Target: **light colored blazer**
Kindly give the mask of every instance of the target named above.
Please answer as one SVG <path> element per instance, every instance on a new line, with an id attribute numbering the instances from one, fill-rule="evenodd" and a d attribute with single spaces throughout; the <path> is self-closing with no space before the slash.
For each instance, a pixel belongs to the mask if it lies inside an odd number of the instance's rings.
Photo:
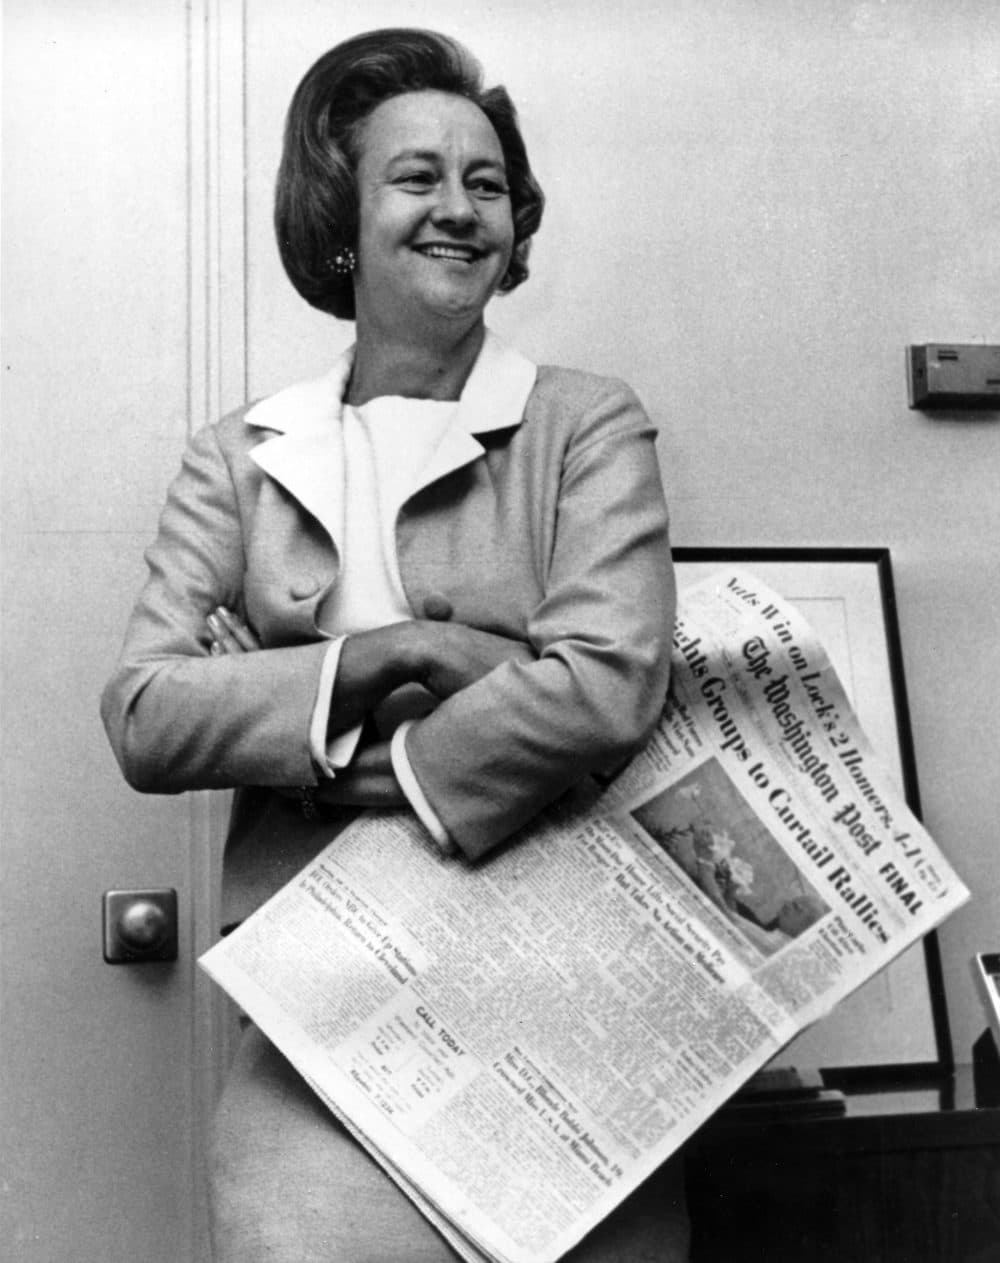
<path id="1" fill-rule="evenodd" d="M 402 583 L 416 617 L 429 602 L 450 604 L 454 620 L 529 643 L 536 661 L 507 664 L 442 703 L 408 732 L 406 748 L 411 767 L 433 810 L 468 859 L 481 858 L 587 773 L 615 769 L 646 738 L 662 706 L 667 683 L 675 596 L 664 498 L 650 423 L 633 393 L 621 382 L 544 366 L 522 388 L 527 401 L 519 420 L 474 389 L 397 519 L 396 540 Z M 223 920 L 242 918 L 304 865 L 353 812 L 307 821 L 296 803 L 269 788 L 316 784 L 308 733 L 327 641 L 317 627 L 319 606 L 338 578 L 338 489 L 343 480 L 339 411 L 316 406 L 318 383 L 306 383 L 202 430 L 192 441 L 168 496 L 157 539 L 146 555 L 150 574 L 129 623 L 121 659 L 102 696 L 102 717 L 128 783 L 146 793 L 238 786 L 223 872 Z M 205 617 L 220 603 L 244 613 L 267 651 L 229 657 L 210 657 Z"/>

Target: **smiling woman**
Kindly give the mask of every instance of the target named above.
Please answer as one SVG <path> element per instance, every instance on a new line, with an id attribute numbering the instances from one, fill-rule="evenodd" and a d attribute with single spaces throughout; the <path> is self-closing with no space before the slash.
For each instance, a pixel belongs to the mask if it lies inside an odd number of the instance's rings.
<path id="1" fill-rule="evenodd" d="M 329 263 L 345 245 L 351 247 L 357 234 L 359 207 L 356 176 L 362 156 L 362 141 L 370 116 L 380 105 L 408 92 L 444 93 L 453 99 L 472 103 L 487 120 L 503 156 L 502 183 L 508 192 L 514 228 L 514 246 L 508 267 L 499 284 L 500 292 L 508 292 L 526 280 L 530 241 L 541 222 L 544 198 L 531 170 L 514 107 L 504 87 L 484 88 L 481 67 L 458 42 L 425 32 L 389 31 L 364 34 L 335 47 L 318 60 L 305 76 L 294 94 L 287 118 L 275 209 L 275 225 L 281 258 L 293 284 L 308 303 L 343 319 L 354 318 L 354 286 L 348 274 L 331 270 Z"/>
<path id="2" fill-rule="evenodd" d="M 379 105 L 365 122 L 357 174 L 360 229 L 354 283 L 355 310 L 360 347 L 411 340 L 413 328 L 422 326 L 425 338 L 433 328 L 447 343 L 456 321 L 478 318 L 508 271 L 514 244 L 514 229 L 503 152 L 493 126 L 473 102 L 440 92 L 425 91 L 398 96 Z M 367 386 L 352 384 L 350 403 L 366 403 Z M 355 366 L 363 381 L 365 364 Z"/>
<path id="3" fill-rule="evenodd" d="M 103 694 L 103 717 L 126 778 L 143 792 L 236 787 L 223 871 L 224 921 L 238 922 L 297 873 L 364 806 L 411 810 L 434 844 L 460 864 L 479 861 L 585 776 L 615 770 L 647 738 L 666 694 L 674 600 L 666 511 L 650 421 L 625 384 L 569 369 L 535 365 L 486 330 L 485 306 L 526 279 L 528 250 L 543 210 L 512 104 L 503 88 L 484 89 L 479 65 L 458 43 L 427 31 L 388 30 L 363 35 L 331 50 L 305 75 L 289 110 L 274 214 L 280 252 L 290 279 L 308 303 L 356 323 L 357 343 L 320 379 L 291 386 L 195 435 L 170 492 L 117 670 Z M 452 1250 L 326 1111 L 275 1049 L 252 1026 L 246 1033 L 219 1111 L 213 1194 L 217 1261 L 450 1260 Z M 617 1210 L 569 1256 L 574 1260 L 684 1258 L 686 1225 L 676 1166 L 671 1164 Z"/>

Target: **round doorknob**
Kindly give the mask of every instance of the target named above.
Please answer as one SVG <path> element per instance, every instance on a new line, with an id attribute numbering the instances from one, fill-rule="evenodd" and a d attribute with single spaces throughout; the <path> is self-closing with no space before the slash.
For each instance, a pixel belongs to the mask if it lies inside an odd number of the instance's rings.
<path id="1" fill-rule="evenodd" d="M 123 943 L 132 950 L 138 952 L 149 952 L 160 946 L 168 934 L 169 928 L 168 920 L 163 908 L 154 902 L 140 898 L 126 906 L 121 913 L 118 925 L 118 934 Z"/>
<path id="2" fill-rule="evenodd" d="M 132 964 L 176 960 L 178 949 L 178 926 L 177 893 L 173 888 L 106 891 L 103 898 L 103 916 L 104 960 L 110 964 Z"/>

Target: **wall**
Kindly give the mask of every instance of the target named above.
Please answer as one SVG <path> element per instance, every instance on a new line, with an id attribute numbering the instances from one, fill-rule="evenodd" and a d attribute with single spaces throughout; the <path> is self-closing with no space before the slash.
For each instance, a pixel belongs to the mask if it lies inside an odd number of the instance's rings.
<path id="1" fill-rule="evenodd" d="M 271 242 L 270 201 L 284 109 L 298 78 L 325 47 L 374 23 L 434 25 L 464 38 L 514 96 L 549 203 L 527 286 L 494 305 L 490 322 L 534 356 L 623 375 L 637 387 L 662 430 L 661 449 L 678 544 L 883 545 L 892 549 L 925 821 L 976 894 L 940 933 L 957 1056 L 964 1058 L 985 1023 L 967 968 L 973 950 L 996 946 L 1000 883 L 992 802 L 1000 731 L 994 684 L 1000 665 L 994 593 L 1000 583 L 1000 419 L 930 419 L 906 408 L 904 345 L 927 341 L 1000 341 L 1000 240 L 996 232 L 1000 142 L 1000 29 L 993 0 L 862 2 L 843 0 L 634 0 L 611 21 L 605 0 L 511 1 L 470 11 L 459 0 L 385 0 L 377 6 L 297 0 L 280 8 L 249 0 L 247 23 L 248 380 L 252 397 L 324 366 L 352 332 L 303 307 L 284 280 Z"/>

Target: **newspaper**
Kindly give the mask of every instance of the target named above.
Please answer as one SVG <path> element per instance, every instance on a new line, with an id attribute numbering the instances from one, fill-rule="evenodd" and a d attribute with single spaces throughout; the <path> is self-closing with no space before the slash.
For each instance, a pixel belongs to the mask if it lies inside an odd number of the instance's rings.
<path id="1" fill-rule="evenodd" d="M 653 738 L 610 787 L 566 798 L 492 858 L 473 866 L 442 856 L 407 812 L 363 815 L 269 902 L 202 958 L 202 964 L 264 1031 L 466 1260 L 552 1263 L 578 1242 L 786 1043 L 964 902 L 968 893 L 909 809 L 862 733 L 822 646 L 793 608 L 750 575 L 734 569 L 685 591 L 676 627 L 670 693 Z"/>

